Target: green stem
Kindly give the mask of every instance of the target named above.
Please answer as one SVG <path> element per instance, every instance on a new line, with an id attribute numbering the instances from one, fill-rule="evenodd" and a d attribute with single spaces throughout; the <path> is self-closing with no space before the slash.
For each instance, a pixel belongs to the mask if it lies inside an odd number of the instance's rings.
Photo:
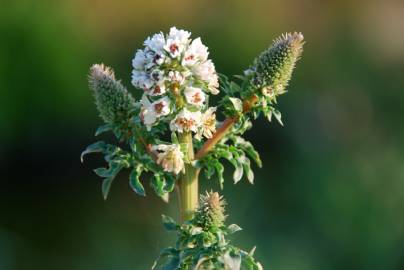
<path id="1" fill-rule="evenodd" d="M 194 212 L 198 205 L 199 195 L 198 187 L 198 183 L 199 169 L 194 168 L 189 162 L 185 166 L 185 172 L 181 174 L 179 183 L 180 187 L 180 199 L 181 217 L 181 221 L 184 222 L 190 220 L 193 216 Z M 187 159 L 191 162 L 194 158 L 194 153 L 192 139 L 192 134 L 189 132 L 179 133 L 179 142 L 187 145 Z"/>

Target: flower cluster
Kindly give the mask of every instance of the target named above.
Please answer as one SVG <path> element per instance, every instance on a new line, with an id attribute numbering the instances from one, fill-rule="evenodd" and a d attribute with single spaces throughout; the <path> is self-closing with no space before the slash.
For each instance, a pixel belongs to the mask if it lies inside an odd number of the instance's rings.
<path id="1" fill-rule="evenodd" d="M 192 40 L 190 32 L 172 27 L 168 35 L 158 33 L 146 39 L 144 43 L 144 49 L 138 50 L 132 62 L 133 67 L 132 76 L 132 84 L 144 91 L 141 101 L 141 121 L 150 131 L 154 125 L 167 124 L 172 132 L 182 133 L 187 132 L 195 133 L 195 139 L 211 138 L 216 129 L 215 107 L 208 107 L 208 94 L 219 94 L 218 76 L 213 63 L 208 57 L 208 48 L 202 44 L 200 37 Z M 160 154 L 158 162 L 167 171 L 177 173 L 182 170 L 180 161 L 173 165 Z M 171 151 L 169 156 L 175 160 L 181 159 L 179 151 Z"/>

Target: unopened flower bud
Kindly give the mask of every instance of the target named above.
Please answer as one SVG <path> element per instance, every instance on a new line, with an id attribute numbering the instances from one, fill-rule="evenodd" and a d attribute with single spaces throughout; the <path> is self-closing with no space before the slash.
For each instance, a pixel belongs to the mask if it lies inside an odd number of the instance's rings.
<path id="1" fill-rule="evenodd" d="M 206 195 L 201 195 L 200 200 L 199 206 L 195 213 L 194 222 L 195 220 L 197 224 L 203 228 L 208 229 L 212 227 L 220 228 L 220 227 L 224 226 L 224 222 L 226 217 L 224 213 L 225 209 L 224 210 L 225 202 L 222 197 L 216 192 L 206 192 Z"/>
<path id="2" fill-rule="evenodd" d="M 95 102 L 101 118 L 107 123 L 120 123 L 128 118 L 130 111 L 134 105 L 135 102 L 132 96 L 120 82 L 116 80 L 112 69 L 101 64 L 95 64 L 90 68 L 89 81 L 89 85 L 94 94 Z"/>
<path id="3" fill-rule="evenodd" d="M 293 69 L 303 50 L 304 38 L 301 33 L 295 33 L 291 34 L 287 33 L 275 39 L 271 47 L 261 53 L 259 57 L 255 59 L 253 66 L 248 70 L 248 74 L 252 74 L 251 84 L 260 89 L 263 89 L 263 94 L 274 95 L 279 95 L 285 92 L 285 89 L 291 77 Z"/>

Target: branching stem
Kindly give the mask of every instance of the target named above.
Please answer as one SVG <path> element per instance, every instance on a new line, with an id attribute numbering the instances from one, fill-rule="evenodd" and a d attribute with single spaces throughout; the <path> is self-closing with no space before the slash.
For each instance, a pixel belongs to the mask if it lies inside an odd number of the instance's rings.
<path id="1" fill-rule="evenodd" d="M 239 116 L 234 116 L 236 117 L 230 117 L 226 119 L 209 140 L 206 141 L 196 154 L 195 156 L 195 160 L 198 160 L 202 158 L 212 149 L 213 149 L 216 144 L 230 131 L 233 126 L 239 120 Z M 245 113 L 249 112 L 258 101 L 258 96 L 255 94 L 243 101 L 243 113 Z"/>

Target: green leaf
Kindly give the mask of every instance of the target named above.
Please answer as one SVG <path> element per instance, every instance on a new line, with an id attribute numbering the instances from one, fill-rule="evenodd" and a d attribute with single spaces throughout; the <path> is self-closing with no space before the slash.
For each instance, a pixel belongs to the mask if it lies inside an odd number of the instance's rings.
<path id="1" fill-rule="evenodd" d="M 164 183 L 160 174 L 154 174 L 154 175 L 151 180 L 151 185 L 157 195 L 161 197 L 162 196 L 166 193 L 164 189 Z"/>
<path id="2" fill-rule="evenodd" d="M 95 136 L 97 136 L 108 131 L 111 131 L 113 127 L 111 124 L 104 124 L 106 125 L 99 126 L 96 131 L 95 134 Z"/>
<path id="3" fill-rule="evenodd" d="M 164 258 L 169 257 L 174 257 L 178 258 L 178 252 L 175 248 L 171 247 L 167 247 L 169 248 L 164 248 L 160 253 L 158 257 L 154 263 L 152 267 L 152 270 L 156 269 L 156 265 L 157 266 L 159 261 Z M 169 260 L 172 261 L 172 260 L 173 259 Z"/>
<path id="4" fill-rule="evenodd" d="M 281 119 L 281 113 L 280 111 L 275 109 L 274 111 L 273 109 L 273 114 L 279 123 L 283 126 L 283 123 Z"/>
<path id="5" fill-rule="evenodd" d="M 228 226 L 227 229 L 228 233 L 232 234 L 234 233 L 242 230 L 242 228 L 236 224 L 232 224 Z"/>
<path id="6" fill-rule="evenodd" d="M 243 155 L 244 156 L 240 156 L 239 161 L 242 165 L 248 181 L 252 184 L 254 183 L 254 175 L 252 170 L 251 169 L 250 164 L 250 160 Z"/>
<path id="7" fill-rule="evenodd" d="M 224 178 L 223 177 L 224 168 L 222 164 L 218 161 L 216 161 L 214 165 L 214 167 L 215 167 L 219 182 L 221 190 L 222 189 L 223 189 Z"/>
<path id="8" fill-rule="evenodd" d="M 245 140 L 241 137 L 239 136 L 235 136 L 233 139 L 236 145 L 240 148 L 245 151 L 248 156 L 253 159 L 257 166 L 261 168 L 262 166 L 262 162 L 260 158 L 259 153 L 256 151 L 251 143 Z"/>
<path id="9" fill-rule="evenodd" d="M 141 166 L 136 166 L 131 172 L 129 178 L 129 182 L 130 186 L 137 194 L 142 196 L 146 196 L 145 190 L 142 184 L 139 179 L 142 172 Z"/>
<path id="10" fill-rule="evenodd" d="M 102 186 L 102 192 L 104 200 L 106 200 L 108 196 L 110 189 L 112 183 L 114 179 L 113 177 L 109 178 L 105 178 L 103 181 Z"/>
<path id="11" fill-rule="evenodd" d="M 234 108 L 237 112 L 242 112 L 243 110 L 243 106 L 242 102 L 239 98 L 229 97 L 230 102 L 231 101 Z"/>
<path id="12" fill-rule="evenodd" d="M 164 188 L 165 192 L 172 192 L 174 190 L 175 186 L 175 178 L 171 175 L 167 175 L 167 174 L 163 176 L 163 181 L 165 184 Z"/>
<path id="13" fill-rule="evenodd" d="M 110 162 L 110 165 L 108 169 L 106 168 L 98 168 L 93 171 L 99 176 L 105 178 L 115 177 L 124 166 L 124 164 L 120 162 Z"/>
<path id="14" fill-rule="evenodd" d="M 174 231 L 178 229 L 179 227 L 179 225 L 170 217 L 163 215 L 162 214 L 162 219 L 163 225 L 167 231 Z"/>
<path id="15" fill-rule="evenodd" d="M 243 175 L 243 166 L 241 165 L 237 162 L 235 168 L 235 170 L 233 174 L 233 179 L 235 184 L 239 182 L 241 179 Z"/>
<path id="16" fill-rule="evenodd" d="M 83 161 L 84 156 L 90 153 L 101 152 L 103 152 L 105 149 L 107 145 L 104 141 L 99 141 L 90 145 L 81 153 L 81 156 L 80 159 L 82 163 Z"/>
<path id="17" fill-rule="evenodd" d="M 204 172 L 205 172 L 205 177 L 208 179 L 210 179 L 214 173 L 215 171 L 214 165 L 210 162 L 207 162 Z"/>

